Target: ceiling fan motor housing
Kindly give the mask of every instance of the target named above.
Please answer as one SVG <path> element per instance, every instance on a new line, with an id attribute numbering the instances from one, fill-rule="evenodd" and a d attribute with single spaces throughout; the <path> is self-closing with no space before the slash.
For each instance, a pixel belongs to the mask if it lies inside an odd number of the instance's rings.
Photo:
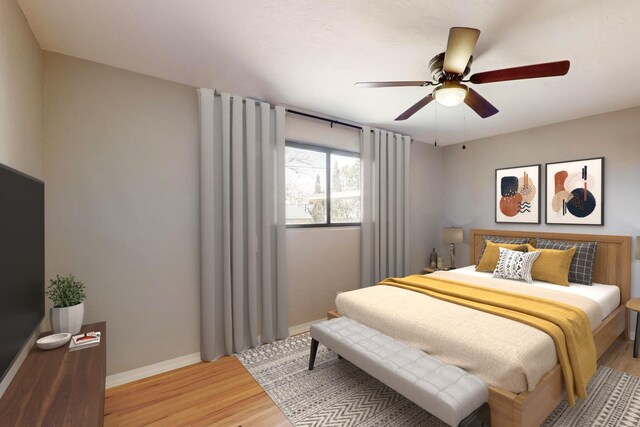
<path id="1" fill-rule="evenodd" d="M 429 67 L 433 80 L 440 82 L 448 80 L 457 80 L 455 75 L 450 75 L 444 72 L 443 68 L 445 53 L 443 52 L 432 58 L 429 62 Z M 471 65 L 474 58 L 471 56 L 461 77 L 462 78 L 469 74 Z"/>

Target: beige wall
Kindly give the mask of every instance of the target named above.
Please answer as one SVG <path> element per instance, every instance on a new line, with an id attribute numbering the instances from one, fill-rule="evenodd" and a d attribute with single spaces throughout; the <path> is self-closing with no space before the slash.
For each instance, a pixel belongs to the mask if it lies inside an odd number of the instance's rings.
<path id="1" fill-rule="evenodd" d="M 324 318 L 327 311 L 334 308 L 336 292 L 357 289 L 360 285 L 360 227 L 335 227 L 333 228 L 287 229 L 287 280 L 289 325 L 294 326 Z M 359 152 L 360 130 L 337 125 L 332 128 L 329 123 L 288 113 L 286 117 L 285 126 L 285 133 L 287 140 L 303 142 L 351 151 Z"/>
<path id="2" fill-rule="evenodd" d="M 21 10 L 14 0 L 2 0 L 0 4 L 0 26 L 1 30 L 0 45 L 0 163 L 40 179 L 43 177 L 42 170 L 42 52 L 31 31 Z M 0 396 L 2 395 L 31 347 L 27 344 L 0 385 Z"/>
<path id="3" fill-rule="evenodd" d="M 293 326 L 325 318 L 327 311 L 335 308 L 334 302 L 337 292 L 352 290 L 360 287 L 360 227 L 335 227 L 331 228 L 287 229 L 287 273 L 289 325 Z"/>
<path id="4" fill-rule="evenodd" d="M 439 250 L 441 243 L 442 227 L 449 224 L 444 220 L 442 207 L 444 194 L 443 175 L 443 149 L 420 141 L 413 141 L 411 148 L 411 217 L 411 265 L 412 273 L 421 273 L 423 268 L 428 266 L 428 258 L 433 248 L 437 249 L 439 253 L 444 253 Z"/>
<path id="5" fill-rule="evenodd" d="M 29 175 L 42 179 L 42 52 L 30 29 L 22 12 L 15 0 L 2 0 L 0 4 L 0 26 L 2 33 L 0 40 L 0 162 Z"/>
<path id="6" fill-rule="evenodd" d="M 444 215 L 451 224 L 463 226 L 466 232 L 473 227 L 577 233 L 626 235 L 633 236 L 640 234 L 640 109 L 635 108 L 474 141 L 466 144 L 468 149 L 462 150 L 460 145 L 449 146 L 444 149 L 444 180 L 446 187 L 444 202 Z M 544 225 L 544 191 L 542 202 L 543 211 L 540 225 L 506 224 L 495 224 L 494 197 L 495 168 L 499 168 L 542 163 L 541 187 L 545 188 L 544 163 L 605 156 L 605 181 L 604 186 L 605 226 L 586 226 Z M 634 260 L 632 264 L 632 296 L 640 297 L 640 261 Z M 458 259 L 469 262 L 468 233 L 464 235 L 467 243 L 459 245 Z"/>
<path id="7" fill-rule="evenodd" d="M 106 320 L 108 329 L 107 374 L 117 373 L 199 351 L 199 206 L 198 202 L 199 154 L 196 88 L 125 71 L 54 53 L 44 52 L 44 176 L 46 183 L 46 276 L 73 273 L 87 285 L 86 322 Z"/>
<path id="8" fill-rule="evenodd" d="M 287 229 L 287 271 L 289 324 L 293 326 L 324 318 L 328 310 L 333 309 L 336 293 L 360 288 L 360 227 L 336 227 L 332 228 Z M 415 140 L 412 144 L 411 171 L 411 268 L 413 272 L 421 272 L 431 247 L 439 243 L 441 220 L 441 199 L 442 149 Z M 360 131 L 337 125 L 332 128 L 329 123 L 290 114 L 286 117 L 286 139 L 359 152 Z"/>
<path id="9" fill-rule="evenodd" d="M 193 88 L 46 51 L 44 65 L 44 176 L 47 183 L 47 275 L 74 273 L 88 286 L 87 321 L 107 320 L 109 332 L 108 373 L 112 374 L 199 351 L 198 186 L 198 152 L 197 97 Z M 358 227 L 287 231 L 289 324 L 293 326 L 322 318 L 333 305 L 336 292 L 354 289 L 360 286 L 360 231 Z M 419 271 L 427 255 L 425 248 L 437 244 L 432 237 L 439 234 L 438 208 L 440 201 L 441 149 L 414 141 L 412 161 L 412 223 L 413 271 Z M 288 114 L 286 124 L 286 138 L 358 151 L 360 132 Z M 431 197 L 424 197 L 425 182 L 435 190 Z"/>

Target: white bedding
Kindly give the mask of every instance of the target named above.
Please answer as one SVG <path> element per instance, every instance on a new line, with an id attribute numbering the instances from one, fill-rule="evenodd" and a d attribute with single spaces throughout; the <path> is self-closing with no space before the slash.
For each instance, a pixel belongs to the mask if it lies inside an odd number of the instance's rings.
<path id="1" fill-rule="evenodd" d="M 490 384 L 514 393 L 533 390 L 541 377 L 558 363 L 555 346 L 551 337 L 542 331 L 522 323 L 434 298 L 424 294 L 390 286 L 373 286 L 339 294 L 336 300 L 336 307 L 339 313 L 390 336 L 412 347 L 422 350 L 446 363 L 455 365 L 483 379 Z M 599 326 L 619 299 L 619 289 L 614 286 L 601 285 L 591 286 L 578 285 L 567 287 L 539 282 L 533 285 L 520 281 L 492 278 L 490 273 L 477 273 L 472 266 L 451 271 L 434 272 L 431 276 L 439 276 L 445 280 L 467 282 L 486 287 L 562 302 L 582 309 L 588 317 L 593 331 Z"/>
<path id="2" fill-rule="evenodd" d="M 534 281 L 533 284 L 529 285 L 524 282 L 514 281 L 511 282 L 520 283 L 524 286 L 532 286 L 564 292 L 568 292 L 586 297 L 596 302 L 602 309 L 602 321 L 613 312 L 620 304 L 620 291 L 618 287 L 614 285 L 609 285 L 593 283 L 592 286 L 570 283 L 568 287 L 548 283 L 540 281 Z M 492 273 L 475 271 L 475 265 L 465 267 L 456 269 L 455 272 L 478 277 L 491 277 Z M 438 272 L 433 274 L 440 274 Z"/>

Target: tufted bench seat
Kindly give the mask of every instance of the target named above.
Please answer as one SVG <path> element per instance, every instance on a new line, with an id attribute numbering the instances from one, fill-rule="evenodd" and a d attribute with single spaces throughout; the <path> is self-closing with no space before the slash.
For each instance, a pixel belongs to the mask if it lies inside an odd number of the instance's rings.
<path id="1" fill-rule="evenodd" d="M 314 324 L 309 328 L 312 339 L 309 366 L 309 370 L 313 370 L 318 343 L 321 343 L 349 361 L 451 426 L 490 425 L 488 405 L 488 386 L 485 382 L 457 367 L 446 364 L 422 351 L 410 347 L 344 316 Z"/>

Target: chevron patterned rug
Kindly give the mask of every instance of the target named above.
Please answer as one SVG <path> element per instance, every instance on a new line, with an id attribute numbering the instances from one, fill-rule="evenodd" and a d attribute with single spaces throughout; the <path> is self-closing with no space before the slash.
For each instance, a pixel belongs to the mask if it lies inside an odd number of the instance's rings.
<path id="1" fill-rule="evenodd" d="M 236 356 L 287 417 L 294 426 L 408 426 L 447 426 L 439 420 L 383 384 L 321 345 L 318 350 L 314 370 L 308 371 L 310 337 L 307 333 L 240 353 Z M 640 425 L 640 378 L 601 365 L 589 384 L 589 398 L 570 408 L 565 400 L 557 406 L 542 425 L 546 427 L 621 426 L 635 427 Z"/>

